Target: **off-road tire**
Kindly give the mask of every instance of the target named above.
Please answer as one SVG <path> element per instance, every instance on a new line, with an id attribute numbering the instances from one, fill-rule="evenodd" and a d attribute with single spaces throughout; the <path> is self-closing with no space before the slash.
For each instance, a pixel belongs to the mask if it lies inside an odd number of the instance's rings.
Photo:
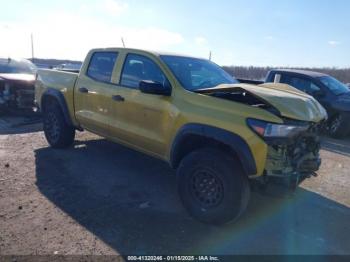
<path id="1" fill-rule="evenodd" d="M 331 137 L 339 139 L 345 137 L 349 132 L 348 124 L 345 118 L 342 114 L 338 114 L 331 118 L 328 123 L 328 133 Z"/>
<path id="2" fill-rule="evenodd" d="M 49 105 L 46 105 L 45 109 L 43 113 L 43 127 L 45 136 L 47 140 L 51 147 L 59 149 L 69 147 L 74 142 L 75 134 L 75 128 L 67 124 L 61 109 L 57 102 L 51 100 Z"/>
<path id="3" fill-rule="evenodd" d="M 184 206 L 192 217 L 200 221 L 205 223 L 218 225 L 236 221 L 246 209 L 249 201 L 250 193 L 250 188 L 247 176 L 245 175 L 240 163 L 236 158 L 214 148 L 204 148 L 190 153 L 182 160 L 177 171 L 178 189 L 179 194 Z"/>

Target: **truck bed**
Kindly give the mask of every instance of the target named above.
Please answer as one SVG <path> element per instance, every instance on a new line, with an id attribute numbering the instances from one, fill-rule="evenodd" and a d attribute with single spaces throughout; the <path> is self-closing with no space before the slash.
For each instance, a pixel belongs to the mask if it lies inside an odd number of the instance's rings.
<path id="1" fill-rule="evenodd" d="M 35 87 L 36 88 L 35 97 L 36 102 L 40 110 L 41 104 L 41 99 L 44 91 L 46 91 L 49 89 L 55 89 L 59 91 L 65 98 L 67 105 L 70 108 L 69 113 L 74 112 L 74 88 L 76 81 L 78 78 L 78 73 L 60 71 L 54 70 L 42 69 L 37 71 L 37 79 Z M 71 115 L 72 119 L 74 119 L 74 115 Z"/>
<path id="2" fill-rule="evenodd" d="M 42 70 L 38 70 L 38 74 L 40 77 L 40 79 L 38 79 L 41 83 L 47 87 L 52 87 L 56 89 L 67 88 L 67 89 L 72 88 L 73 88 L 76 81 L 78 77 L 78 73 L 74 72 L 60 71 L 56 70 L 40 69 Z"/>

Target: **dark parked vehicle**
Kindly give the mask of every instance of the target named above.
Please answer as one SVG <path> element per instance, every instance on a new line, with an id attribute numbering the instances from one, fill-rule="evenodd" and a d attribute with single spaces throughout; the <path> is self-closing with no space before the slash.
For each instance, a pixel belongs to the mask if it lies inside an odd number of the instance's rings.
<path id="1" fill-rule="evenodd" d="M 301 70 L 280 69 L 278 70 L 271 70 L 268 74 L 265 82 L 271 82 L 284 83 L 294 87 L 316 98 L 324 107 L 327 111 L 328 115 L 327 129 L 330 135 L 337 138 L 347 135 L 350 131 L 350 90 L 347 86 L 336 79 L 328 75 L 316 72 Z"/>
<path id="2" fill-rule="evenodd" d="M 5 109 L 32 109 L 34 106 L 34 84 L 35 80 L 36 66 L 28 60 L 24 59 L 0 58 L 0 108 Z"/>

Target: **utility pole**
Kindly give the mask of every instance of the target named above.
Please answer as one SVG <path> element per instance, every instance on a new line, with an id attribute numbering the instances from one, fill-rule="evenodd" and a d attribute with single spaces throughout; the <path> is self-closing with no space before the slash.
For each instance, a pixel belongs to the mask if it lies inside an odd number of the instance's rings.
<path id="1" fill-rule="evenodd" d="M 121 37 L 121 39 L 124 49 L 125 47 L 125 45 L 123 37 Z"/>
<path id="2" fill-rule="evenodd" d="M 210 51 L 209 54 L 209 59 L 211 62 L 212 56 L 212 51 Z"/>
<path id="3" fill-rule="evenodd" d="M 33 64 L 34 62 L 34 44 L 33 37 L 33 33 L 31 33 L 31 45 L 32 59 Z"/>

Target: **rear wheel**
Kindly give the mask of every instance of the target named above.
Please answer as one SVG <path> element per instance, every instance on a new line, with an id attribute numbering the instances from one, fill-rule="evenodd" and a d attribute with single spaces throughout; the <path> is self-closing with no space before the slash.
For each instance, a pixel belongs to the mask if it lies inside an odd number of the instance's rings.
<path id="1" fill-rule="evenodd" d="M 177 172 L 178 184 L 178 191 L 181 199 L 185 207 L 191 216 L 205 223 L 216 224 L 224 224 L 236 220 L 245 210 L 248 204 L 250 194 L 250 190 L 248 180 L 243 171 L 238 161 L 219 150 L 210 148 L 206 148 L 192 152 L 182 160 Z"/>
<path id="2" fill-rule="evenodd" d="M 45 110 L 43 113 L 43 127 L 45 136 L 49 144 L 54 148 L 65 148 L 69 146 L 74 142 L 75 134 L 75 128 L 67 124 L 64 118 L 64 116 L 60 107 L 55 101 L 50 101 L 50 104 L 46 106 Z"/>

